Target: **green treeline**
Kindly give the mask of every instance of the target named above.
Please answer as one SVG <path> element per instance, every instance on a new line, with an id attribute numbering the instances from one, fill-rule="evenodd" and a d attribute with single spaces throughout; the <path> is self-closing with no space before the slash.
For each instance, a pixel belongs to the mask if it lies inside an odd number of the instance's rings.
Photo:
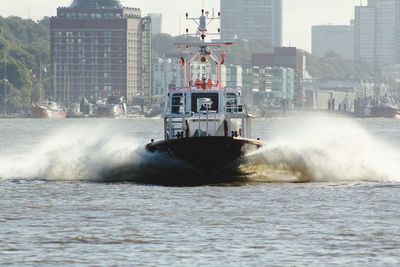
<path id="1" fill-rule="evenodd" d="M 344 59 L 339 55 L 332 51 L 325 54 L 323 58 L 318 58 L 304 51 L 303 52 L 306 57 L 307 71 L 313 78 L 317 78 L 323 80 L 336 80 L 352 78 L 368 79 L 372 78 L 374 72 L 373 67 L 369 64 L 365 63 L 361 63 L 346 59 Z"/>
<path id="2" fill-rule="evenodd" d="M 24 19 L 17 17 L 12 17 L 4 18 L 0 17 L 0 94 L 3 105 L 5 100 L 10 109 L 21 109 L 30 107 L 31 103 L 38 100 L 40 95 L 45 96 L 45 91 L 50 91 L 50 79 L 48 75 L 50 51 L 49 50 L 49 18 L 44 18 L 43 20 L 36 22 L 32 20 Z M 40 83 L 40 69 L 42 69 L 42 86 Z M 4 93 L 4 84 L 6 87 L 6 98 Z M 41 92 L 38 90 L 46 90 Z M 39 65 L 42 61 L 42 66 Z"/>

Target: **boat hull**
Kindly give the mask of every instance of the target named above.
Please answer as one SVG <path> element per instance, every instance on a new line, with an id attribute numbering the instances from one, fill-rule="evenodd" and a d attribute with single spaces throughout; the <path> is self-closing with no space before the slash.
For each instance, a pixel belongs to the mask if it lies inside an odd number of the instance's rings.
<path id="1" fill-rule="evenodd" d="M 375 106 L 377 107 L 372 107 L 371 110 L 370 115 L 371 113 L 371 117 L 376 118 L 393 118 L 400 117 L 400 112 L 398 109 L 391 107 L 379 106 Z"/>
<path id="2" fill-rule="evenodd" d="M 213 184 L 235 182 L 242 180 L 244 176 L 239 167 L 244 160 L 245 155 L 262 147 L 263 143 L 257 140 L 227 137 L 193 137 L 195 138 L 177 139 L 150 143 L 146 147 L 147 151 L 154 153 L 158 152 L 180 161 L 191 166 L 193 173 L 185 173 L 191 177 L 168 177 L 154 179 L 147 177 L 144 182 L 159 184 L 178 185 L 196 185 Z"/>
<path id="3" fill-rule="evenodd" d="M 49 110 L 44 107 L 36 105 L 34 105 L 31 110 L 33 119 L 34 118 L 66 118 L 66 112 L 62 111 L 55 111 Z"/>

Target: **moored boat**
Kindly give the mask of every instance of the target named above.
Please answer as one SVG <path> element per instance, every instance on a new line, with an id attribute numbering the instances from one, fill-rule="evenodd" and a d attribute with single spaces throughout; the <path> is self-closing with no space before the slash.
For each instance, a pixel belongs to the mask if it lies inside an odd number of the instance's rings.
<path id="1" fill-rule="evenodd" d="M 112 96 L 96 104 L 95 109 L 96 111 L 95 116 L 99 118 L 115 118 L 125 116 L 127 112 L 127 109 L 126 104 L 124 98 L 120 97 Z"/>
<path id="2" fill-rule="evenodd" d="M 386 96 L 384 100 L 379 102 L 376 106 L 374 106 L 370 107 L 370 116 L 374 118 L 396 118 L 400 117 L 400 111 L 397 105 L 393 99 L 387 96 Z"/>
<path id="3" fill-rule="evenodd" d="M 32 104 L 31 112 L 33 118 L 65 118 L 66 116 L 66 112 L 61 106 L 59 103 L 51 101 L 43 101 L 36 103 Z"/>

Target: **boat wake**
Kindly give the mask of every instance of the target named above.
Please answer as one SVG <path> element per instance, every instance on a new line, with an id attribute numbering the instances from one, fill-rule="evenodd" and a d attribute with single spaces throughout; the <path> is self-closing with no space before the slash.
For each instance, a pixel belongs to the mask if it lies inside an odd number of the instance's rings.
<path id="1" fill-rule="evenodd" d="M 9 157 L 1 157 L 0 177 L 8 179 L 32 179 L 55 180 L 95 180 L 100 178 L 103 171 L 110 168 L 118 167 L 118 165 L 123 164 L 129 159 L 134 160 L 137 156 L 135 152 L 137 147 L 134 138 L 133 140 L 124 136 L 116 135 L 105 128 L 99 127 L 69 127 L 61 130 L 49 136 L 45 136 L 42 142 L 32 148 L 26 153 Z"/>
<path id="2" fill-rule="evenodd" d="M 270 137 L 264 148 L 248 156 L 246 161 L 240 168 L 250 182 L 322 182 L 353 181 L 400 182 L 400 154 L 395 148 L 378 140 L 359 125 L 347 119 L 323 118 L 304 119 L 297 125 L 291 125 L 292 129 L 285 128 L 285 134 L 280 133 Z M 140 144 L 134 137 L 118 134 L 113 130 L 100 127 L 84 127 L 80 125 L 79 129 L 73 127 L 64 129 L 50 136 L 46 137 L 44 141 L 31 148 L 29 152 L 13 156 L 0 155 L 0 179 L 35 179 L 53 181 L 128 182 L 146 182 L 146 179 L 182 179 L 191 179 L 195 172 L 189 165 L 166 157 L 160 154 L 153 154 L 145 151 L 144 144 Z"/>
<path id="3" fill-rule="evenodd" d="M 116 182 L 136 182 L 147 176 L 163 176 L 185 175 L 190 168 L 183 163 L 165 157 L 159 154 L 153 154 L 146 152 L 144 146 L 135 141 L 135 137 L 117 134 L 115 130 L 104 127 L 83 127 L 79 124 L 79 127 L 71 127 L 63 129 L 58 132 L 44 138 L 44 140 L 25 153 L 12 156 L 0 155 L 0 179 L 64 181 Z"/>
<path id="4" fill-rule="evenodd" d="M 325 182 L 348 181 L 395 182 L 400 181 L 400 154 L 397 148 L 379 140 L 365 129 L 350 119 L 320 116 L 301 120 L 279 135 L 271 138 L 263 149 L 248 156 L 248 163 L 242 166 L 243 170 L 253 174 L 253 181 L 274 182 Z"/>

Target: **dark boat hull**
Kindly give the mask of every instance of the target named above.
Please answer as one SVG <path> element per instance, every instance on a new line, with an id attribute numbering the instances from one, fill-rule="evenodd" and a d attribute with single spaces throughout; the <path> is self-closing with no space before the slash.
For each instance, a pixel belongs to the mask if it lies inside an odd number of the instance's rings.
<path id="1" fill-rule="evenodd" d="M 395 118 L 400 116 L 400 112 L 398 109 L 391 107 L 381 106 L 371 107 L 371 117 L 376 118 Z"/>
<path id="2" fill-rule="evenodd" d="M 244 176 L 240 171 L 239 166 L 243 161 L 246 154 L 262 147 L 263 143 L 257 140 L 227 137 L 197 137 L 195 138 L 177 139 L 150 143 L 146 146 L 146 150 L 153 153 L 161 153 L 173 159 L 181 161 L 187 165 L 191 166 L 193 171 L 191 174 L 186 173 L 189 177 L 175 177 L 153 179 L 149 176 L 144 182 L 173 185 L 186 185 L 215 184 L 239 181 Z"/>

